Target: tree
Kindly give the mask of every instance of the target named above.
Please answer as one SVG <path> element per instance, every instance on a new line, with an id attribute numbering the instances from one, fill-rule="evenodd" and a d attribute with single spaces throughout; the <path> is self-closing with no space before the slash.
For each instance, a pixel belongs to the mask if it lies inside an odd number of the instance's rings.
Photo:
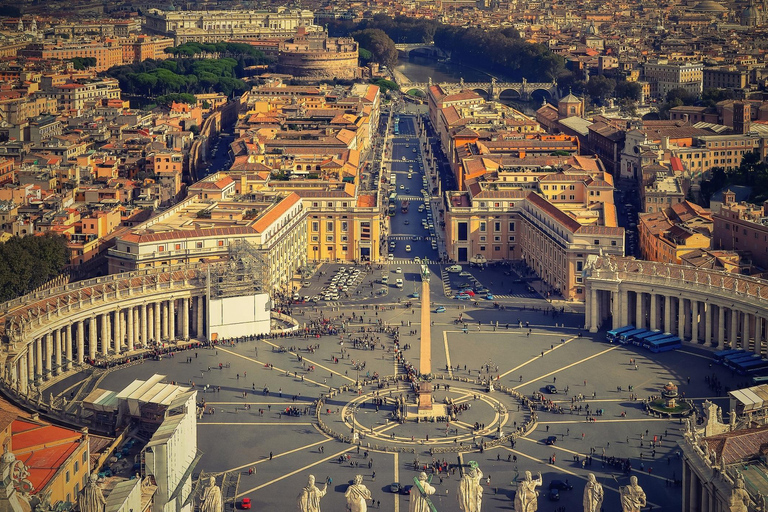
<path id="1" fill-rule="evenodd" d="M 46 235 L 42 236 L 14 237 L 4 244 L 0 244 L 0 300 L 6 301 L 29 292 L 45 283 L 60 274 L 68 262 L 68 255 L 67 242 L 65 238 L 57 235 Z"/>
<path id="2" fill-rule="evenodd" d="M 636 82 L 622 81 L 617 82 L 614 93 L 617 99 L 625 99 L 634 102 L 640 101 L 642 93 L 642 86 Z"/>
<path id="3" fill-rule="evenodd" d="M 616 82 L 599 74 L 590 78 L 586 85 L 586 92 L 593 100 L 602 104 L 606 98 L 612 94 L 616 86 Z"/>
<path id="4" fill-rule="evenodd" d="M 366 29 L 352 34 L 352 36 L 359 44 L 363 48 L 370 52 L 373 56 L 373 60 L 381 65 L 392 67 L 397 62 L 398 54 L 393 40 L 383 31 L 379 29 Z"/>
<path id="5" fill-rule="evenodd" d="M 726 100 L 732 100 L 736 98 L 736 94 L 734 90 L 730 89 L 724 89 L 708 88 L 703 91 L 702 100 L 704 106 L 711 107 L 715 107 L 718 102 Z"/>

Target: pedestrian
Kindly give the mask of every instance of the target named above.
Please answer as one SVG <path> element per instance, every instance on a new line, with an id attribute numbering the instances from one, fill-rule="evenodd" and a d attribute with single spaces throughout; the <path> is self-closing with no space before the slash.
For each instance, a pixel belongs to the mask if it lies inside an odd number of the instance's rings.
<path id="1" fill-rule="evenodd" d="M 269 457 L 270 462 L 273 458 L 273 453 L 274 452 L 270 451 L 269 456 Z"/>

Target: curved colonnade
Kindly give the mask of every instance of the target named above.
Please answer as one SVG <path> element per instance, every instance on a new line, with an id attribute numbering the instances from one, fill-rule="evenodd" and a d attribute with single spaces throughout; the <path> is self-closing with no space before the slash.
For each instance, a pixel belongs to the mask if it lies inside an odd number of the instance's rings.
<path id="1" fill-rule="evenodd" d="M 45 386 L 53 379 L 89 364 L 95 364 L 160 346 L 171 341 L 205 340 L 207 326 L 206 303 L 206 264 L 172 266 L 113 275 L 82 281 L 26 295 L 0 305 L 0 360 L 3 384 L 23 395 Z"/>
<path id="2" fill-rule="evenodd" d="M 762 355 L 766 354 L 768 341 L 768 281 L 748 276 L 686 266 L 653 262 L 610 256 L 600 256 L 589 262 L 585 270 L 586 302 L 584 327 L 595 333 L 601 328 L 618 328 L 628 325 L 674 334 L 684 341 L 716 348 L 741 348 Z"/>

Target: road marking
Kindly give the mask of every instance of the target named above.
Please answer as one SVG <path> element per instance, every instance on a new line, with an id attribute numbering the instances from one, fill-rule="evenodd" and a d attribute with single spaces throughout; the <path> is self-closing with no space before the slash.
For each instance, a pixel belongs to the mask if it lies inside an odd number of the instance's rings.
<path id="1" fill-rule="evenodd" d="M 266 363 L 264 363 L 250 357 L 231 351 L 219 346 L 218 349 L 224 352 L 244 359 L 258 364 L 265 368 Z M 276 366 L 271 366 L 269 369 L 273 371 L 277 371 L 281 375 L 286 375 L 286 374 L 290 377 L 291 373 L 287 370 L 283 370 Z M 306 381 L 314 384 L 320 387 L 326 387 L 328 384 L 320 384 L 320 383 L 308 378 L 304 378 L 302 374 L 301 379 L 302 382 Z M 297 379 L 297 376 L 292 378 Z"/>
<path id="2" fill-rule="evenodd" d="M 602 423 L 625 422 L 639 422 L 660 421 L 664 421 L 668 422 L 671 420 L 664 418 L 640 418 L 636 419 L 613 419 L 599 420 L 595 423 Z M 540 423 L 553 424 L 586 424 L 591 423 L 586 421 L 572 420 L 573 421 L 566 420 L 564 421 L 558 421 L 542 422 Z"/>
<path id="3" fill-rule="evenodd" d="M 446 362 L 448 370 L 448 374 L 452 379 L 453 375 L 453 372 L 452 365 L 450 357 L 448 344 L 447 333 L 446 331 L 443 331 L 444 345 L 446 358 Z"/>
<path id="4" fill-rule="evenodd" d="M 587 361 L 604 354 L 614 350 L 621 346 L 615 346 L 595 354 L 587 357 L 563 367 L 553 371 L 521 384 L 520 384 L 512 389 L 516 390 L 522 387 L 538 381 L 552 375 Z"/>
<path id="5" fill-rule="evenodd" d="M 396 451 L 394 454 L 394 481 L 399 483 L 399 455 Z M 394 508 L 394 512 L 399 512 L 399 492 L 395 496 Z"/>
<path id="6" fill-rule="evenodd" d="M 292 454 L 296 452 L 312 448 L 321 444 L 334 440 L 333 438 L 327 437 L 326 439 L 307 445 L 299 447 L 289 451 L 280 453 L 274 456 L 273 455 L 273 459 Z M 227 470 L 228 471 L 236 471 L 259 464 L 270 461 L 268 457 L 266 457 L 257 461 Z"/>
<path id="7" fill-rule="evenodd" d="M 547 466 L 547 468 L 562 472 L 583 480 L 587 480 L 587 478 L 579 474 L 569 470 L 556 465 L 549 464 L 545 464 L 545 462 L 540 460 L 537 458 L 503 446 L 504 449 L 513 453 L 516 455 L 520 456 Z M 602 484 L 604 488 L 607 488 L 617 493 L 620 491 L 616 488 L 606 484 Z M 655 508 L 659 508 L 659 505 L 651 502 L 647 502 L 647 505 L 651 505 Z"/>
<path id="8" fill-rule="evenodd" d="M 236 499 L 283 480 L 301 472 L 305 471 L 313 467 L 328 461 L 329 460 L 334 459 L 356 448 L 354 447 L 349 447 L 342 451 L 338 452 L 320 460 L 291 472 L 283 475 L 275 479 L 238 494 Z M 321 442 L 328 442 L 325 440 Z"/>
<path id="9" fill-rule="evenodd" d="M 512 369 L 500 375 L 499 374 L 499 379 L 503 378 L 510 374 L 510 373 L 514 372 L 528 364 L 536 360 L 541 358 L 541 356 L 534 356 L 534 357 Z M 554 351 L 554 350 L 571 342 L 572 340 L 577 339 L 577 337 L 573 337 L 558 345 L 548 351 L 545 351 L 545 354 Z"/>
<path id="10" fill-rule="evenodd" d="M 310 422 L 299 423 L 277 422 L 272 423 L 268 422 L 212 422 L 210 423 L 206 422 L 204 423 L 198 423 L 198 425 L 215 425 L 219 426 L 224 425 L 232 426 L 247 425 L 251 426 L 254 425 L 258 425 L 262 426 L 266 425 L 270 426 L 275 425 L 303 425 L 301 426 L 314 425 Z"/>
<path id="11" fill-rule="evenodd" d="M 302 361 L 306 361 L 319 368 L 325 369 L 332 374 L 340 375 L 339 376 L 350 381 L 351 382 L 356 382 L 352 379 L 319 363 L 302 356 Z M 262 340 L 267 344 L 277 348 L 280 346 L 268 341 Z M 286 351 L 295 356 L 300 356 L 296 352 L 290 351 Z"/>

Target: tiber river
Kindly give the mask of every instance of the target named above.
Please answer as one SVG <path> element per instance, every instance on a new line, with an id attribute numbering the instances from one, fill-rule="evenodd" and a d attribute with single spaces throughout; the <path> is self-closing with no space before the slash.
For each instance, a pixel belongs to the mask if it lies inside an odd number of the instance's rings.
<path id="1" fill-rule="evenodd" d="M 428 82 L 431 76 L 433 82 L 459 82 L 462 77 L 465 82 L 490 82 L 491 77 L 487 74 L 477 70 L 446 62 L 440 62 L 434 59 L 416 56 L 406 57 L 401 56 L 395 69 L 413 82 L 422 83 Z M 535 110 L 541 106 L 539 102 L 524 102 L 503 100 L 502 102 L 528 115 L 535 115 Z"/>

